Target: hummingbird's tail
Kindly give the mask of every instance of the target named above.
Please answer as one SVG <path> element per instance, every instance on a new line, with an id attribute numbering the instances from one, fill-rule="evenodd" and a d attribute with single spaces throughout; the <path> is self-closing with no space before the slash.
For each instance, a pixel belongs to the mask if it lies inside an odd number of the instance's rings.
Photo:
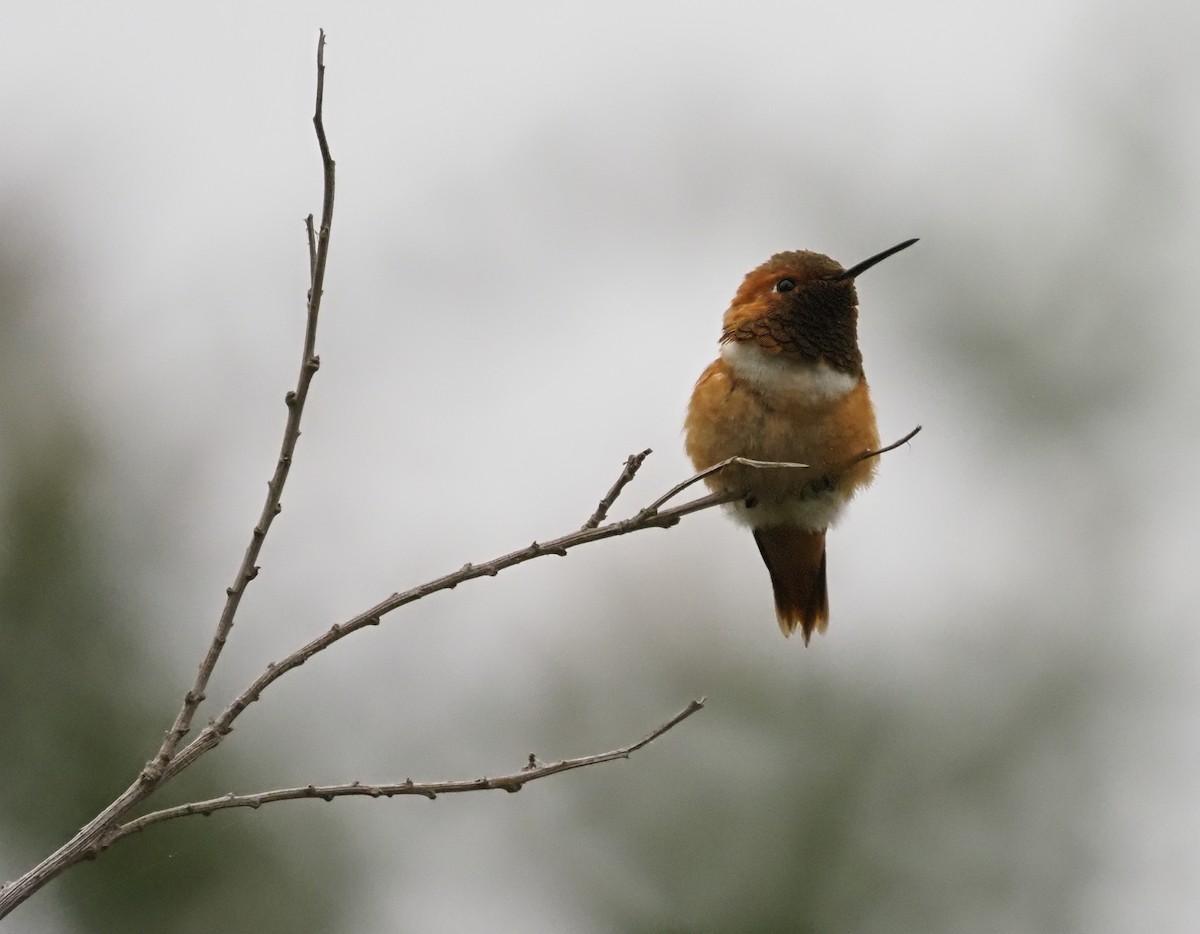
<path id="1" fill-rule="evenodd" d="M 828 620 L 828 603 L 826 581 L 825 530 L 814 531 L 788 526 L 754 528 L 754 537 L 767 568 L 773 585 L 778 624 L 785 637 L 790 635 L 800 626 L 805 646 L 814 631 L 825 632 Z"/>

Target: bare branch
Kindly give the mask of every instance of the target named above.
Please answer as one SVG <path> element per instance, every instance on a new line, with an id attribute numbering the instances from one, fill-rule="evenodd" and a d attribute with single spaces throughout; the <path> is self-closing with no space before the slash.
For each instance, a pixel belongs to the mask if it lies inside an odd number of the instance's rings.
<path id="1" fill-rule="evenodd" d="M 626 460 L 623 471 L 608 492 L 601 500 L 595 511 L 581 529 L 596 528 L 606 517 L 609 511 L 624 488 L 634 477 L 646 458 L 653 452 L 650 448 L 639 453 L 630 455 Z"/>
<path id="2" fill-rule="evenodd" d="M 153 812 L 113 828 L 99 846 L 103 848 L 124 837 L 141 831 L 153 824 L 193 815 L 209 815 L 218 810 L 241 807 L 257 808 L 263 805 L 289 800 L 318 799 L 329 802 L 338 797 L 365 796 L 374 798 L 413 795 L 434 799 L 440 795 L 500 789 L 514 794 L 530 782 L 564 772 L 626 758 L 649 744 L 704 707 L 705 698 L 693 701 L 685 708 L 639 741 L 612 751 L 549 763 L 538 763 L 531 753 L 530 764 L 513 773 L 470 780 L 417 783 L 408 778 L 404 782 L 385 784 L 364 784 L 356 781 L 348 784 L 287 788 L 242 795 L 229 794 L 217 798 L 189 803 Z"/>
<path id="3" fill-rule="evenodd" d="M 297 386 L 284 397 L 288 411 L 279 454 L 274 473 L 269 482 L 266 500 L 232 584 L 226 591 L 226 601 L 207 651 L 200 664 L 195 680 L 157 754 L 144 771 L 146 780 L 153 782 L 174 755 L 205 695 L 210 677 L 233 627 L 236 614 L 246 587 L 259 574 L 257 559 L 274 519 L 282 509 L 282 496 L 300 434 L 300 423 L 311 382 L 319 367 L 319 359 L 315 353 L 315 342 L 327 260 L 334 202 L 335 165 L 330 153 L 323 125 L 324 52 L 325 36 L 321 31 L 317 55 L 317 90 L 313 121 L 321 152 L 324 174 L 324 191 L 321 227 L 314 240 L 310 218 L 308 226 L 311 282 L 307 302 L 307 320 Z"/>
<path id="4" fill-rule="evenodd" d="M 458 570 L 389 597 L 345 622 L 336 624 L 278 662 L 273 662 L 247 687 L 164 768 L 164 775 L 172 776 L 218 745 L 231 730 L 234 722 L 276 680 L 343 638 L 364 628 L 380 624 L 382 617 L 402 607 L 440 591 L 453 589 L 463 582 L 482 577 L 493 577 L 507 568 L 549 555 L 564 556 L 570 550 L 585 544 L 651 528 L 670 528 L 686 515 L 744 498 L 745 493 L 738 491 L 717 492 L 667 509 L 659 508 L 679 492 L 701 479 L 733 463 L 764 469 L 799 469 L 806 465 L 732 458 L 679 483 L 632 517 L 593 527 L 588 526 L 546 542 L 538 542 L 481 564 L 468 563 Z M 860 458 L 875 456 L 878 452 L 863 452 Z"/>
<path id="5" fill-rule="evenodd" d="M 164 766 L 172 760 L 205 695 L 209 679 L 231 631 L 240 600 L 248 583 L 258 575 L 257 558 L 272 522 L 281 509 L 281 497 L 300 432 L 300 420 L 311 381 L 320 364 L 315 352 L 315 337 L 327 261 L 334 200 L 334 167 L 323 125 L 324 50 L 325 36 L 321 31 L 317 53 L 317 85 L 313 120 L 323 162 L 324 190 L 321 227 L 315 238 L 310 235 L 310 288 L 307 300 L 307 321 L 297 386 L 285 396 L 288 413 L 279 455 L 263 509 L 231 587 L 211 641 L 193 683 L 159 749 L 130 786 L 51 855 L 16 880 L 0 887 L 0 919 L 56 876 L 85 857 L 95 854 L 98 843 L 123 815 L 144 800 L 165 781 Z"/>

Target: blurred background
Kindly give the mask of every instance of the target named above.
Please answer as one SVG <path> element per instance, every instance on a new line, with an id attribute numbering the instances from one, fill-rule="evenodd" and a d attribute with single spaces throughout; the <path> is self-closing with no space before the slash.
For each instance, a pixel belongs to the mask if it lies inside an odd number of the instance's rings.
<path id="1" fill-rule="evenodd" d="M 413 605 L 283 678 L 163 803 L 295 784 L 470 778 L 627 744 L 703 694 L 708 708 L 630 760 L 539 782 L 518 795 L 286 804 L 157 826 L 58 878 L 7 920 L 12 931 L 1031 932 L 1195 931 L 1200 912 L 1200 687 L 1195 466 L 1200 405 L 1197 353 L 1198 13 L 1171 2 L 874 3 L 216 4 L 197 10 L 135 2 L 26 4 L 9 12 L 0 116 L 0 742 L 0 879 L 24 873 L 120 791 L 157 747 L 203 652 L 264 496 L 299 358 L 307 274 L 302 217 L 320 207 L 320 165 L 310 126 L 317 27 L 328 30 L 326 120 L 340 179 L 316 377 L 291 482 L 201 719 L 211 716 L 271 660 L 398 589 L 580 526 L 633 450 L 656 449 L 614 512 L 625 516 L 688 474 L 679 429 L 693 380 L 715 354 L 720 317 L 743 274 L 777 250 L 811 247 L 849 264 L 913 235 L 922 242 L 862 279 L 860 335 L 885 440 L 924 424 L 829 538 L 832 626 L 808 648 L 777 633 L 766 575 L 749 535 L 715 512 L 527 565 Z"/>

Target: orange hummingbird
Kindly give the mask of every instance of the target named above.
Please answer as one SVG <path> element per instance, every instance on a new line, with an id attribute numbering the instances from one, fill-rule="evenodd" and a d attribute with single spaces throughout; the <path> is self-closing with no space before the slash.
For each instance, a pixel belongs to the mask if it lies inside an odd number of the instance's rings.
<path id="1" fill-rule="evenodd" d="M 807 251 L 780 252 L 746 276 L 723 319 L 720 355 L 701 375 L 692 394 L 685 423 L 686 450 L 698 472 L 732 458 L 808 465 L 808 469 L 755 467 L 734 463 L 704 479 L 712 491 L 745 494 L 731 505 L 735 518 L 750 525 L 773 586 L 778 625 L 786 637 L 800 627 L 806 646 L 813 631 L 824 632 L 828 621 L 825 534 L 850 498 L 873 479 L 876 459 L 860 456 L 879 447 L 879 438 L 858 342 L 856 277 L 874 265 L 918 241 L 912 238 L 847 269 L 823 254 Z"/>

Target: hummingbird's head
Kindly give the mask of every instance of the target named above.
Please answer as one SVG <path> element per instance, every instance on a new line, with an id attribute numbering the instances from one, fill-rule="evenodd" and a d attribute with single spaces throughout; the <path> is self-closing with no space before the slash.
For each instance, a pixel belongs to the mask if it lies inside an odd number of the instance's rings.
<path id="1" fill-rule="evenodd" d="M 824 254 L 808 251 L 790 251 L 776 254 L 745 277 L 732 302 L 726 321 L 727 327 L 732 317 L 737 323 L 773 313 L 801 312 L 805 309 L 832 315 L 852 314 L 857 302 L 853 278 L 847 277 L 842 266 Z"/>
<path id="2" fill-rule="evenodd" d="M 847 269 L 825 255 L 809 251 L 779 252 L 746 276 L 724 317 L 722 343 L 751 341 L 769 355 L 782 355 L 811 362 L 823 361 L 845 372 L 859 372 L 862 364 L 857 342 L 857 298 L 855 283 L 857 276 L 882 260 L 918 241 L 910 239 Z"/>

